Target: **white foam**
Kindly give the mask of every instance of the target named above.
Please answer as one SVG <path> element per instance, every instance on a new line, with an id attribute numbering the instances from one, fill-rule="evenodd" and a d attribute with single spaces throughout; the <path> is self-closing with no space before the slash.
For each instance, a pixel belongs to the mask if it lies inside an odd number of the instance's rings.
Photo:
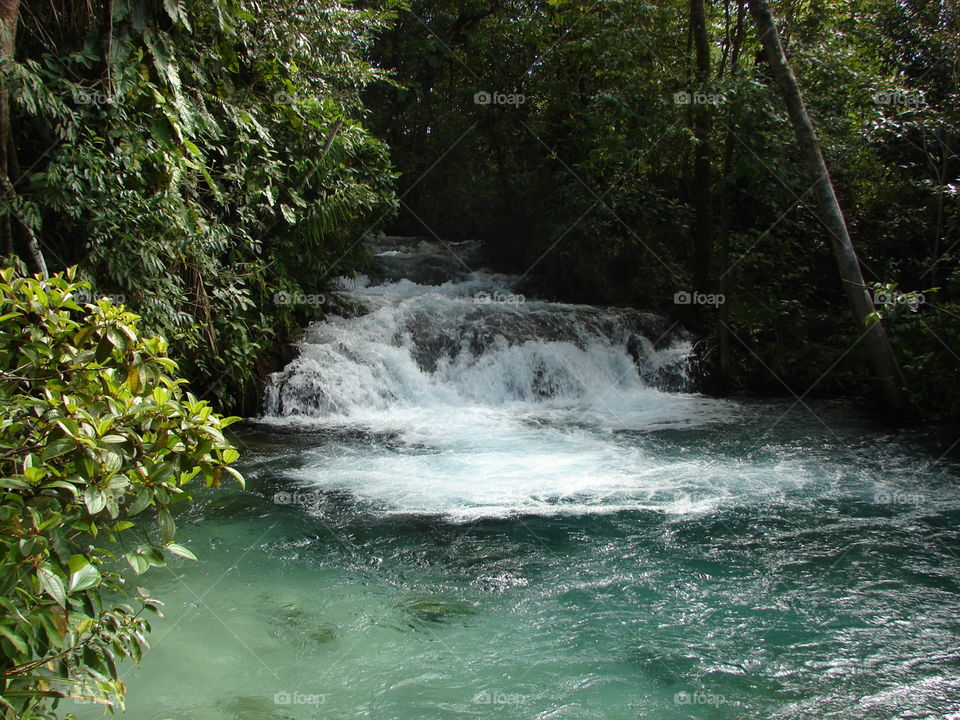
<path id="1" fill-rule="evenodd" d="M 316 451 L 298 474 L 303 486 L 345 490 L 384 513 L 440 514 L 456 521 L 524 514 L 588 513 L 647 508 L 672 513 L 704 512 L 716 506 L 729 491 L 712 489 L 709 473 L 691 484 L 701 467 L 674 467 L 616 440 L 615 430 L 645 431 L 695 427 L 732 420 L 738 412 L 736 404 L 687 393 L 661 391 L 643 380 L 667 369 L 681 374 L 691 346 L 680 336 L 669 342 L 642 334 L 640 327 L 651 318 L 629 311 L 531 301 L 477 303 L 476 292 L 511 293 L 511 277 L 477 274 L 463 281 L 428 287 L 405 280 L 372 286 L 366 277 L 349 282 L 349 296 L 370 310 L 355 318 L 336 318 L 310 328 L 299 358 L 275 378 L 266 423 L 358 429 L 395 438 L 392 443 L 355 452 L 347 444 Z"/>

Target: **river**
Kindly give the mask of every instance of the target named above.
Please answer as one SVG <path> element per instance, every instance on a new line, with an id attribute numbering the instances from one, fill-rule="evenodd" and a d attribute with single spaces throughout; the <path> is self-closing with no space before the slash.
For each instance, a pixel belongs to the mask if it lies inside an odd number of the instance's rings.
<path id="1" fill-rule="evenodd" d="M 951 440 L 929 431 L 891 429 L 847 401 L 716 399 L 693 393 L 690 338 L 651 312 L 546 303 L 522 295 L 516 278 L 480 270 L 476 246 L 384 238 L 369 276 L 342 281 L 342 296 L 359 309 L 308 328 L 298 359 L 273 378 L 263 417 L 243 424 L 236 435 L 248 488 L 204 491 L 178 521 L 178 534 L 201 562 L 177 561 L 141 580 L 168 605 L 141 666 L 127 666 L 128 718 L 198 720 L 525 718 L 549 719 L 688 718 L 960 718 L 960 462 L 943 454 Z"/>

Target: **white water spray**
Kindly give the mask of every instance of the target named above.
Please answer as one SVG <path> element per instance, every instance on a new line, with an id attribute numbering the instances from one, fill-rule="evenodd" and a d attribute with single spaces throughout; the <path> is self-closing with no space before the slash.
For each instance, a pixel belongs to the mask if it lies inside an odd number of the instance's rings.
<path id="1" fill-rule="evenodd" d="M 729 419 L 735 405 L 690 393 L 690 338 L 659 315 L 632 310 L 552 303 L 525 298 L 515 289 L 513 277 L 486 272 L 458 272 L 456 258 L 427 243 L 415 248 L 383 249 L 378 257 L 381 276 L 343 282 L 343 293 L 368 311 L 356 317 L 337 317 L 309 328 L 298 358 L 271 380 L 265 420 L 273 424 L 356 430 L 392 441 L 365 447 L 362 455 L 337 442 L 313 453 L 300 475 L 305 486 L 347 490 L 383 512 L 440 513 L 456 519 L 524 513 L 592 512 L 641 507 L 691 507 L 699 488 L 676 482 L 677 468 L 654 461 L 635 446 L 619 442 L 615 434 L 700 426 Z M 433 277 L 438 284 L 421 284 L 396 274 Z M 709 474 L 697 473 L 704 487 L 712 486 Z"/>

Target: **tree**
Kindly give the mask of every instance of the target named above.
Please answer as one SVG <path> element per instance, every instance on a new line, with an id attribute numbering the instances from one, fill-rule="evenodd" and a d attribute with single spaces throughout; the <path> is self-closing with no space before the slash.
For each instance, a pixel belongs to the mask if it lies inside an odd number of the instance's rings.
<path id="1" fill-rule="evenodd" d="M 719 196 L 718 226 L 716 232 L 721 273 L 718 279 L 718 291 L 726 298 L 718 313 L 718 387 L 723 393 L 728 392 L 733 371 L 730 320 L 730 308 L 732 296 L 730 245 L 730 231 L 733 195 L 731 184 L 728 180 L 731 174 L 737 145 L 733 130 L 732 113 L 729 113 L 725 136 L 721 176 L 723 183 Z M 735 78 L 739 70 L 739 61 L 746 30 L 745 16 L 746 12 L 745 0 L 737 0 L 735 19 L 731 19 L 727 1 L 723 53 L 717 76 L 721 79 L 728 70 L 729 76 Z"/>
<path id="2" fill-rule="evenodd" d="M 10 35 L 16 30 L 15 54 L 8 51 L 2 69 L 11 104 L 10 128 L 23 176 L 10 178 L 18 197 L 0 187 L 0 216 L 13 224 L 22 257 L 39 270 L 25 240 L 40 239 L 53 270 L 74 263 L 99 292 L 123 298 L 150 331 L 163 335 L 196 390 L 231 408 L 256 405 L 259 381 L 305 323 L 323 316 L 323 306 L 275 302 L 276 296 L 322 296 L 332 278 L 359 270 L 367 258 L 360 238 L 393 210 L 392 171 L 385 147 L 365 130 L 364 86 L 384 75 L 365 58 L 374 34 L 386 26 L 390 12 L 366 10 L 350 4 L 239 0 L 95 0 L 81 4 L 55 0 L 25 5 L 18 24 L 11 14 Z"/>
<path id="3" fill-rule="evenodd" d="M 694 247 L 694 279 L 695 289 L 702 292 L 710 291 L 713 280 L 711 273 L 714 237 L 711 131 L 710 105 L 706 103 L 693 103 L 692 108 L 694 123 L 693 128 L 695 141 L 694 160 L 693 202 L 695 214 Z M 695 77 L 700 90 L 706 91 L 706 85 L 710 78 L 710 49 L 704 0 L 690 0 L 690 23 L 695 53 Z"/>
<path id="4" fill-rule="evenodd" d="M 45 278 L 48 273 L 47 265 L 38 240 L 30 225 L 16 207 L 17 197 L 11 177 L 11 169 L 15 159 L 11 123 L 10 93 L 7 80 L 7 76 L 14 59 L 14 51 L 19 20 L 20 0 L 0 0 L 0 195 L 9 206 L 8 215 L 4 218 L 3 233 L 8 253 L 13 249 L 13 231 L 10 221 L 11 217 L 16 219 L 23 230 L 26 240 L 29 255 L 37 270 Z"/>
<path id="5" fill-rule="evenodd" d="M 859 262 L 822 153 L 813 124 L 807 112 L 800 88 L 785 53 L 768 0 L 749 0 L 749 4 L 766 56 L 787 108 L 801 152 L 803 162 L 810 176 L 814 178 L 814 189 L 822 221 L 828 232 L 845 293 L 859 328 L 875 310 L 860 269 Z M 884 329 L 880 323 L 871 323 L 866 330 L 865 338 L 871 362 L 879 380 L 887 405 L 896 410 L 907 409 L 908 402 L 900 369 Z"/>
<path id="6" fill-rule="evenodd" d="M 140 659 L 150 627 L 143 614 L 163 604 L 138 589 L 135 609 L 127 602 L 108 603 L 108 597 L 127 596 L 117 550 L 137 574 L 165 565 L 167 554 L 195 559 L 191 551 L 175 542 L 174 506 L 189 499 L 189 486 L 196 477 L 213 487 L 229 476 L 242 483 L 244 478 L 230 465 L 239 455 L 225 439 L 221 430 L 237 418 L 223 418 L 181 388 L 162 338 L 138 336 L 137 317 L 105 299 L 81 304 L 90 285 L 74 282 L 74 269 L 47 280 L 23 277 L 12 266 L 0 269 L 0 504 L 0 704 L 5 720 L 54 717 L 51 706 L 65 696 L 122 708 L 124 689 L 116 668 L 122 658 Z M 130 541 L 135 524 L 143 540 Z"/>

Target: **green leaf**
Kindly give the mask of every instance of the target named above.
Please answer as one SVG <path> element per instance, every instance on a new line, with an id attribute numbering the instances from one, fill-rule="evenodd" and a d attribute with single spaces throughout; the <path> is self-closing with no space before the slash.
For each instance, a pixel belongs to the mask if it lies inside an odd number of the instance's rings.
<path id="1" fill-rule="evenodd" d="M 155 546 L 149 545 L 144 545 L 137 549 L 147 560 L 150 565 L 156 567 L 166 567 L 166 561 L 161 550 Z"/>
<path id="2" fill-rule="evenodd" d="M 24 655 L 28 654 L 29 650 L 27 645 L 21 637 L 17 635 L 6 626 L 0 625 L 0 635 L 8 640 L 18 652 Z"/>
<path id="3" fill-rule="evenodd" d="M 46 469 L 43 465 L 39 467 L 24 467 L 23 475 L 30 483 L 38 483 L 46 477 L 47 473 Z"/>
<path id="4" fill-rule="evenodd" d="M 0 480 L 0 488 L 29 490 L 32 486 L 30 484 L 21 480 L 13 478 L 4 478 Z"/>
<path id="5" fill-rule="evenodd" d="M 73 439 L 67 438 L 61 438 L 50 443 L 44 448 L 41 454 L 41 460 L 46 461 L 61 456 L 76 449 L 77 445 Z"/>
<path id="6" fill-rule="evenodd" d="M 105 493 L 95 486 L 89 486 L 84 492 L 84 502 L 89 514 L 93 515 L 101 511 L 106 505 L 106 497 Z"/>
<path id="7" fill-rule="evenodd" d="M 140 392 L 142 385 L 140 373 L 141 371 L 141 366 L 137 364 L 133 364 L 129 368 L 126 379 L 126 385 L 132 393 L 136 394 Z"/>
<path id="8" fill-rule="evenodd" d="M 197 560 L 196 556 L 187 548 L 177 543 L 168 543 L 164 548 L 176 555 L 195 561 Z"/>
<path id="9" fill-rule="evenodd" d="M 197 145 L 190 140 L 184 137 L 183 143 L 189 152 L 196 157 L 202 159 L 202 154 Z"/>
<path id="10" fill-rule="evenodd" d="M 227 466 L 222 469 L 235 478 L 241 488 L 245 488 L 245 480 L 241 473 L 232 467 Z"/>
<path id="11" fill-rule="evenodd" d="M 161 533 L 162 541 L 166 544 L 171 542 L 175 534 L 175 524 L 172 516 L 168 508 L 163 507 L 159 509 L 157 517 L 159 526 Z"/>
<path id="12" fill-rule="evenodd" d="M 112 345 L 122 352 L 126 352 L 128 345 L 128 339 L 125 334 L 115 327 L 108 327 L 106 330 L 106 336 Z"/>
<path id="13" fill-rule="evenodd" d="M 133 501 L 127 508 L 127 514 L 132 517 L 138 514 L 151 504 L 153 497 L 152 493 L 149 488 L 141 487 L 138 491 Z"/>
<path id="14" fill-rule="evenodd" d="M 170 461 L 164 461 L 156 464 L 152 469 L 149 475 L 149 480 L 155 484 L 160 484 L 170 479 L 175 474 L 176 469 Z"/>
<path id="15" fill-rule="evenodd" d="M 37 574 L 42 590 L 58 603 L 62 607 L 66 608 L 66 591 L 60 577 L 47 565 L 43 565 L 37 569 Z"/>
<path id="16" fill-rule="evenodd" d="M 114 346 L 105 334 L 98 343 L 95 355 L 95 359 L 97 363 L 104 363 L 110 356 Z"/>
<path id="17" fill-rule="evenodd" d="M 48 553 L 50 542 L 47 536 L 43 535 L 29 535 L 19 540 L 19 548 L 22 555 L 26 557 Z"/>
<path id="18" fill-rule="evenodd" d="M 76 497 L 78 493 L 77 487 L 71 483 L 61 480 L 56 480 L 50 482 L 44 483 L 42 487 L 45 489 L 61 489 L 66 490 Z"/>
<path id="19" fill-rule="evenodd" d="M 130 552 L 125 555 L 125 557 L 137 575 L 141 575 L 149 569 L 150 563 L 142 553 L 136 552 Z"/>
<path id="20" fill-rule="evenodd" d="M 89 561 L 84 555 L 76 554 L 70 557 L 69 564 L 70 574 L 69 588 L 71 592 L 86 590 L 99 584 L 101 580 L 99 570 L 93 565 Z"/>

